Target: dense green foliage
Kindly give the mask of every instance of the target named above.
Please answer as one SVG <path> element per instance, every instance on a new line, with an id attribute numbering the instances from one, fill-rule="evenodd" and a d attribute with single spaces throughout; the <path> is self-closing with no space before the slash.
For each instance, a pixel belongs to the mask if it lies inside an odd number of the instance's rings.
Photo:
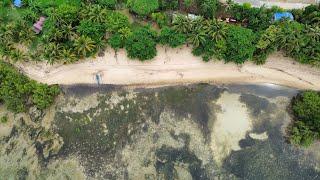
<path id="1" fill-rule="evenodd" d="M 320 66 L 320 10 L 319 6 L 313 5 L 307 7 L 303 10 L 292 10 L 296 21 L 289 21 L 285 20 L 276 22 L 272 21 L 273 14 L 282 10 L 276 7 L 270 8 L 256 8 L 246 3 L 241 5 L 230 2 L 225 6 L 221 6 L 217 0 L 129 0 L 125 1 L 107 0 L 25 0 L 22 8 L 14 8 L 11 1 L 3 1 L 0 5 L 0 54 L 3 59 L 13 62 L 21 60 L 32 60 L 36 61 L 45 60 L 50 63 L 60 62 L 71 63 L 79 59 L 93 56 L 104 49 L 108 45 L 115 49 L 125 48 L 128 52 L 129 57 L 143 60 L 152 59 L 156 55 L 155 48 L 157 43 L 174 47 L 180 46 L 185 42 L 192 45 L 194 55 L 202 57 L 205 62 L 213 59 L 223 59 L 228 62 L 242 63 L 251 59 L 258 64 L 264 63 L 270 53 L 280 50 L 289 56 L 300 62 Z M 47 17 L 41 34 L 36 35 L 33 31 L 32 26 L 41 16 Z M 151 37 L 139 32 L 146 24 L 153 25 L 149 31 L 155 31 Z M 233 23 L 223 22 L 219 18 L 225 19 L 230 16 L 238 21 Z M 187 16 L 186 13 L 191 13 L 198 16 Z M 131 12 L 121 11 L 128 7 Z M 176 10 L 182 14 L 176 13 L 171 10 Z"/>
<path id="2" fill-rule="evenodd" d="M 131 10 L 139 15 L 143 15 L 141 16 L 147 15 L 153 12 L 159 8 L 159 5 L 158 0 L 127 0 L 127 5 Z"/>
<path id="3" fill-rule="evenodd" d="M 45 109 L 53 103 L 55 96 L 59 94 L 59 90 L 58 86 L 50 86 L 43 84 L 38 83 L 29 79 L 16 71 L 13 67 L 5 63 L 0 62 L 0 102 L 3 102 L 9 110 L 11 110 L 14 112 L 22 112 L 26 110 L 28 106 L 33 105 L 40 109 Z"/>
<path id="4" fill-rule="evenodd" d="M 8 120 L 8 116 L 6 114 L 4 117 L 3 115 L 0 119 L 1 124 L 2 123 L 6 123 Z"/>
<path id="5" fill-rule="evenodd" d="M 316 139 L 320 139 L 320 93 L 313 91 L 305 91 L 292 99 L 291 108 L 293 112 L 294 117 L 294 121 L 292 127 L 290 127 L 290 141 L 295 144 L 306 146 L 308 146 Z"/>
<path id="6" fill-rule="evenodd" d="M 226 37 L 226 45 L 228 49 L 227 50 L 224 57 L 227 62 L 229 61 L 233 61 L 239 64 L 244 62 L 245 60 L 250 59 L 252 58 L 255 48 L 253 42 L 255 39 L 253 32 L 250 30 L 242 27 L 236 26 L 230 26 L 228 29 Z"/>
<path id="7" fill-rule="evenodd" d="M 135 59 L 136 58 L 142 60 L 142 61 L 151 59 L 156 56 L 157 52 L 156 47 L 156 40 L 155 42 L 156 36 L 156 32 L 152 31 L 149 27 L 144 27 L 142 28 L 136 29 L 128 38 L 126 42 L 125 47 L 126 48 L 128 57 Z"/>
<path id="8" fill-rule="evenodd" d="M 230 6 L 229 13 L 233 15 L 234 18 L 238 21 L 245 23 L 246 27 L 255 31 L 259 31 L 264 30 L 270 26 L 272 22 L 272 18 L 274 13 L 277 12 L 282 11 L 282 10 L 276 7 L 274 7 L 270 9 L 263 7 L 258 8 L 254 7 L 253 6 L 252 8 L 250 4 L 245 3 L 242 5 L 231 3 Z"/>
<path id="9" fill-rule="evenodd" d="M 164 27 L 161 31 L 159 38 L 159 43 L 165 45 L 167 45 L 173 48 L 183 45 L 186 41 L 186 36 L 184 34 L 180 33 L 179 33 L 168 27 Z"/>
<path id="10" fill-rule="evenodd" d="M 198 5 L 200 10 L 200 13 L 204 16 L 210 18 L 214 18 L 218 7 L 218 1 L 216 0 L 197 0 Z"/>

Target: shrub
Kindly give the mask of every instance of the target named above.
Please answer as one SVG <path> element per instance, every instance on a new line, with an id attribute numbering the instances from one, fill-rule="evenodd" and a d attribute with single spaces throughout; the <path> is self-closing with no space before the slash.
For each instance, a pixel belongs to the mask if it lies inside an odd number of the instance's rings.
<path id="1" fill-rule="evenodd" d="M 157 52 L 156 47 L 155 37 L 156 39 L 156 33 L 146 27 L 142 27 L 144 28 L 139 28 L 134 31 L 128 38 L 125 44 L 125 46 L 128 56 L 129 57 L 133 59 L 136 58 L 142 61 L 151 59 L 156 56 Z"/>
<path id="2" fill-rule="evenodd" d="M 165 13 L 159 12 L 157 13 L 152 13 L 151 17 L 153 21 L 155 21 L 159 26 L 161 28 L 167 25 L 168 25 L 169 19 Z"/>
<path id="3" fill-rule="evenodd" d="M 49 11 L 49 16 L 54 17 L 57 22 L 57 23 L 61 24 L 66 23 L 64 24 L 69 24 L 74 22 L 77 21 L 78 17 L 79 8 L 76 6 L 67 4 L 63 4 L 57 7 L 59 8 L 56 9 L 47 9 L 51 11 Z"/>
<path id="4" fill-rule="evenodd" d="M 162 10 L 176 10 L 178 8 L 179 2 L 178 0 L 159 0 L 159 8 Z"/>
<path id="5" fill-rule="evenodd" d="M 50 86 L 43 84 L 37 83 L 28 79 L 27 77 L 19 73 L 11 66 L 5 63 L 0 62 L 0 101 L 3 101 L 7 108 L 12 111 L 17 113 L 25 111 L 28 105 L 36 105 L 38 109 L 43 109 L 47 108 L 51 104 L 52 104 L 55 97 L 59 92 L 59 88 L 56 86 Z M 30 104 L 29 100 L 31 99 L 31 104 Z"/>
<path id="6" fill-rule="evenodd" d="M 311 144 L 313 140 L 320 137 L 320 93 L 313 91 L 306 91 L 299 94 L 293 98 L 291 103 L 291 107 L 294 117 L 294 121 L 293 126 L 289 128 L 290 134 L 290 140 L 292 143 L 307 146 Z"/>
<path id="7" fill-rule="evenodd" d="M 0 119 L 0 122 L 3 123 L 7 123 L 8 119 L 8 116 L 6 114 L 4 117 L 3 115 Z"/>
<path id="8" fill-rule="evenodd" d="M 248 29 L 241 27 L 232 25 L 228 28 L 226 36 L 226 47 L 228 48 L 224 56 L 225 61 L 228 62 L 232 61 L 238 64 L 244 63 L 247 60 L 252 58 L 255 47 L 253 43 L 255 39 L 255 36 L 253 32 L 249 29 Z"/>
<path id="9" fill-rule="evenodd" d="M 161 31 L 159 38 L 159 40 L 160 44 L 167 45 L 168 45 L 173 48 L 183 45 L 186 41 L 186 36 L 184 34 L 180 33 L 179 33 L 168 27 L 164 27 Z"/>
<path id="10" fill-rule="evenodd" d="M 128 0 L 127 3 L 127 5 L 130 9 L 131 10 L 139 15 L 144 16 L 145 16 L 153 12 L 159 8 L 159 5 L 158 0 Z"/>
<path id="11" fill-rule="evenodd" d="M 256 64 L 263 64 L 267 58 L 268 55 L 273 52 L 277 49 L 278 45 L 277 40 L 278 42 L 278 36 L 281 29 L 278 26 L 272 25 L 266 29 L 266 31 L 261 34 L 256 45 L 256 50 L 254 53 L 253 60 L 254 60 Z"/>
<path id="12" fill-rule="evenodd" d="M 268 9 L 264 7 L 257 8 L 255 7 L 251 7 L 251 5 L 247 3 L 245 3 L 242 5 L 236 4 L 232 4 L 230 9 L 229 12 L 235 19 L 241 22 L 245 22 L 247 25 L 247 27 L 255 31 L 258 31 L 266 29 L 271 24 L 271 20 L 274 12 L 275 12 L 279 9 Z"/>
<path id="13" fill-rule="evenodd" d="M 32 95 L 32 102 L 40 109 L 44 109 L 50 106 L 53 103 L 55 95 L 59 94 L 59 90 L 58 86 L 53 86 L 49 88 L 47 85 L 43 84 L 39 84 L 34 82 L 33 84 Z"/>
<path id="14" fill-rule="evenodd" d="M 99 40 L 100 39 L 104 36 L 105 32 L 104 26 L 98 23 L 90 21 L 91 20 L 82 20 L 81 22 L 80 20 L 80 24 L 81 25 L 77 26 L 77 32 L 81 35 L 87 36 L 95 40 Z"/>
<path id="15" fill-rule="evenodd" d="M 124 44 L 124 42 L 119 33 L 113 35 L 109 38 L 108 42 L 111 47 L 116 50 L 121 49 L 119 48 L 123 48 Z"/>
<path id="16" fill-rule="evenodd" d="M 215 16 L 217 9 L 218 5 L 218 1 L 216 0 L 198 0 L 198 4 L 200 8 L 200 11 L 202 15 L 209 18 L 213 18 Z"/>
<path id="17" fill-rule="evenodd" d="M 108 8 L 111 9 L 115 9 L 116 3 L 117 5 L 117 0 L 97 0 L 97 2 L 98 4 Z"/>
<path id="18" fill-rule="evenodd" d="M 112 12 L 107 16 L 105 24 L 108 32 L 113 33 L 115 33 L 119 31 L 119 29 L 129 27 L 130 25 L 128 17 L 123 14 L 119 12 Z"/>

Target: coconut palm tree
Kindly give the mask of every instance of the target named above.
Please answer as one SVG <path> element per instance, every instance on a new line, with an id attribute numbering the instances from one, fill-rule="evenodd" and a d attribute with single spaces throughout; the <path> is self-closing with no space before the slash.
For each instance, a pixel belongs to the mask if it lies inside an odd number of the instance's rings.
<path id="1" fill-rule="evenodd" d="M 75 28 L 71 26 L 73 25 L 69 24 L 68 25 L 64 25 L 60 28 L 61 30 L 61 36 L 62 36 L 64 40 L 74 40 L 75 36 L 76 38 L 76 33 L 74 31 Z"/>
<path id="2" fill-rule="evenodd" d="M 182 15 L 179 15 L 175 17 L 173 21 L 173 29 L 178 32 L 181 33 L 182 33 L 186 34 L 190 32 L 191 26 L 191 20 L 188 18 Z"/>
<path id="3" fill-rule="evenodd" d="M 82 36 L 78 37 L 78 38 L 74 40 L 74 48 L 76 52 L 77 52 L 80 57 L 85 57 L 95 49 L 95 42 L 89 37 L 85 36 Z"/>
<path id="4" fill-rule="evenodd" d="M 77 56 L 73 53 L 72 49 L 65 47 L 64 47 L 60 54 L 61 59 L 65 62 L 70 63 L 75 62 L 77 58 L 75 57 Z"/>
<path id="5" fill-rule="evenodd" d="M 211 19 L 213 20 L 206 20 L 205 23 L 206 25 L 204 26 L 205 28 L 206 33 L 209 35 L 212 40 L 216 42 L 220 40 L 225 38 L 227 30 L 227 28 L 226 24 L 215 19 Z"/>
<path id="6" fill-rule="evenodd" d="M 15 50 L 11 50 L 10 55 L 10 59 L 15 62 L 22 60 L 26 60 L 27 59 L 27 55 L 21 51 L 17 49 L 13 49 Z"/>
<path id="7" fill-rule="evenodd" d="M 194 29 L 189 36 L 188 41 L 192 43 L 195 47 L 197 47 L 203 44 L 205 44 L 206 38 L 207 38 L 207 34 L 206 33 L 202 27 L 197 27 L 199 28 Z"/>
<path id="8" fill-rule="evenodd" d="M 309 37 L 311 37 L 311 38 L 313 42 L 318 42 L 319 44 L 320 40 L 320 26 L 315 26 L 317 25 L 313 26 L 308 26 L 307 24 L 306 28 L 306 32 Z"/>
<path id="9" fill-rule="evenodd" d="M 46 60 L 47 58 L 47 60 L 49 64 L 53 64 L 56 61 L 60 59 L 60 57 L 61 45 L 56 43 L 48 43 L 50 44 L 46 44 L 44 48 L 44 56 Z"/>
<path id="10" fill-rule="evenodd" d="M 104 8 L 99 5 L 91 5 L 86 8 L 83 9 L 80 13 L 81 20 L 82 19 L 88 19 L 94 22 L 101 23 L 103 23 L 108 15 L 108 13 L 107 9 Z"/>

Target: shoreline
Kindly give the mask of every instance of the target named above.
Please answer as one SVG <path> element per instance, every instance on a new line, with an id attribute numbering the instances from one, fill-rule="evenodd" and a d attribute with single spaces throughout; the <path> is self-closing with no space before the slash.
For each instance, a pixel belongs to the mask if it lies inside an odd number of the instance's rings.
<path id="1" fill-rule="evenodd" d="M 144 62 L 129 59 L 123 49 L 116 53 L 110 48 L 105 51 L 105 55 L 102 57 L 91 58 L 74 63 L 65 65 L 61 64 L 48 65 L 43 62 L 20 62 L 14 65 L 30 78 L 40 82 L 48 84 L 71 85 L 84 84 L 91 85 L 98 84 L 95 78 L 98 73 L 101 78 L 100 84 L 131 86 L 142 87 L 149 87 L 198 83 L 223 84 L 261 84 L 265 83 L 297 88 L 302 89 L 307 89 L 320 90 L 320 69 L 298 63 L 290 58 L 284 56 L 279 52 L 270 55 L 264 65 L 256 65 L 251 62 L 247 62 L 241 65 L 237 65 L 233 63 L 226 64 L 222 61 L 215 60 L 208 62 L 203 62 L 201 58 L 193 56 L 191 52 L 191 48 L 185 46 L 174 49 L 157 46 L 158 54 L 154 59 Z"/>

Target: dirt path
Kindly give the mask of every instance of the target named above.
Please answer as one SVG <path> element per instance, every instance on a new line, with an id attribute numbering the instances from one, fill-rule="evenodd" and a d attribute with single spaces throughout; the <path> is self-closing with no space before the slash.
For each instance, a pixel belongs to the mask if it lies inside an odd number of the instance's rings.
<path id="1" fill-rule="evenodd" d="M 220 83 L 270 83 L 305 89 L 311 89 L 320 90 L 320 70 L 306 65 L 302 65 L 284 57 L 279 53 L 274 54 L 269 57 L 267 63 L 261 66 L 258 66 L 251 63 L 247 63 L 239 66 L 231 63 L 225 64 L 221 61 L 214 61 L 207 63 L 203 62 L 200 58 L 192 56 L 190 48 L 185 47 L 178 49 L 167 49 L 159 47 L 158 50 L 158 56 L 153 60 L 146 62 L 142 62 L 135 60 L 131 60 L 127 58 L 125 51 L 119 51 L 116 57 L 114 51 L 108 49 L 104 57 L 99 57 L 82 61 L 75 64 L 50 66 L 43 63 L 34 64 L 32 63 L 21 63 L 17 64 L 18 68 L 31 78 L 44 83 L 51 84 L 96 84 L 96 73 L 101 76 L 100 82 L 104 84 L 129 85 L 162 85 L 201 82 Z"/>

